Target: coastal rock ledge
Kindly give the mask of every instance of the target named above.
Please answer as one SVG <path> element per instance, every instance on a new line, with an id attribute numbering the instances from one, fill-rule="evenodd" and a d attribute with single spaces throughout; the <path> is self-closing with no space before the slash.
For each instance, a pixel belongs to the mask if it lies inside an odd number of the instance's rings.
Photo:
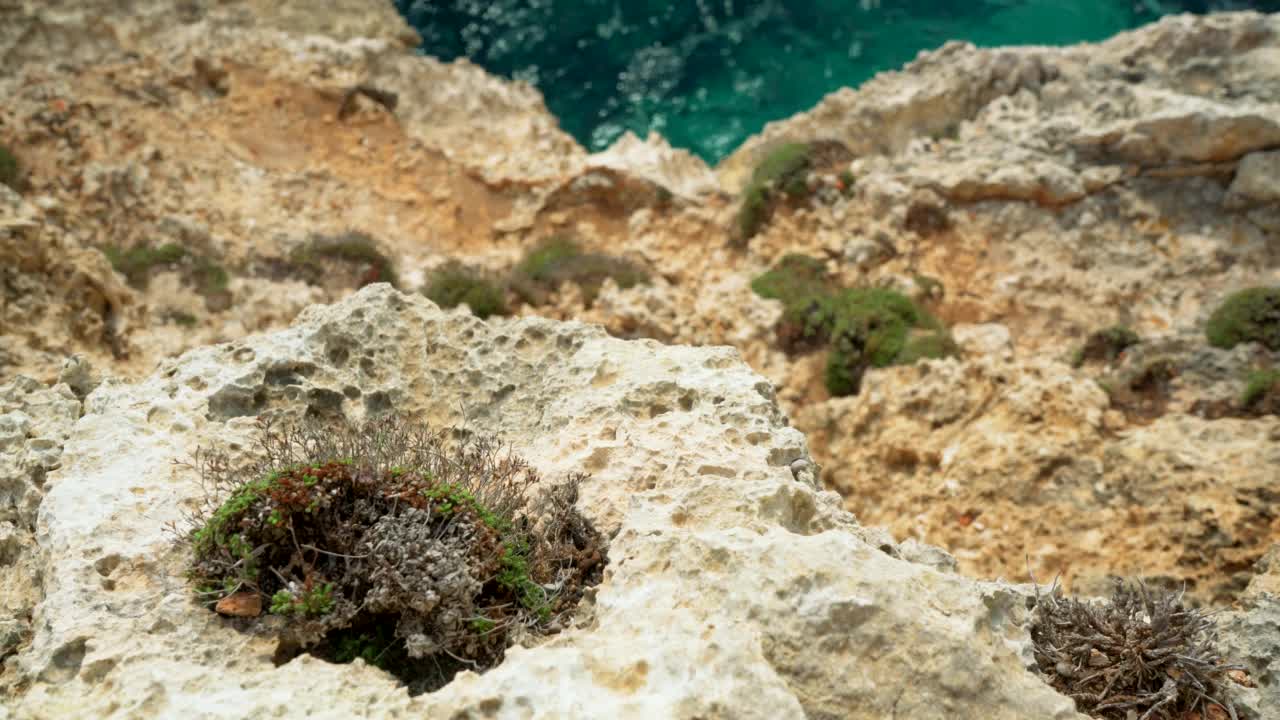
<path id="1" fill-rule="evenodd" d="M 241 718 L 246 717 L 975 718 L 1076 718 L 1072 703 L 1031 674 L 1025 587 L 969 580 L 955 573 L 949 555 L 912 542 L 900 545 L 854 521 L 836 493 L 817 491 L 800 471 L 809 451 L 775 403 L 771 386 L 727 347 L 693 348 L 611 338 L 599 327 L 531 318 L 483 322 L 378 284 L 332 306 L 312 306 L 287 330 L 187 352 L 133 385 L 109 379 L 79 401 L 67 381 L 50 389 L 21 378 L 0 389 L 6 497 L 28 498 L 4 509 L 17 532 L 34 521 L 34 543 L 5 545 L 21 560 L 4 566 L 5 598 L 28 586 L 30 634 L 6 664 L 7 717 Z M 572 627 L 533 647 L 513 647 L 499 666 L 481 675 L 465 671 L 441 691 L 411 698 L 390 676 L 360 661 L 338 666 L 305 655 L 276 667 L 274 638 L 250 634 L 199 605 L 183 575 L 189 552 L 164 531 L 202 493 L 194 473 L 182 465 L 200 447 L 248 444 L 257 413 L 322 411 L 355 419 L 388 406 L 429 420 L 500 434 L 549 479 L 588 470 L 579 507 L 610 538 L 603 582 L 582 602 Z"/>

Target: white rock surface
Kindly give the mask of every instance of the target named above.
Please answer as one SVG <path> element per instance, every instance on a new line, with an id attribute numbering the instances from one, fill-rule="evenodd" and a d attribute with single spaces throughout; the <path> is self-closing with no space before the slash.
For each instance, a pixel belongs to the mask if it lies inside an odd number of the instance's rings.
<path id="1" fill-rule="evenodd" d="M 832 493 L 821 493 L 793 478 L 792 462 L 808 458 L 803 436 L 787 426 L 768 383 L 746 368 L 733 349 L 676 347 L 612 339 L 595 327 L 533 319 L 485 323 L 375 284 L 336 306 L 308 308 L 290 330 L 190 352 L 135 385 L 108 381 L 93 391 L 49 481 L 38 524 L 40 586 L 33 641 L 7 665 L 6 677 L 30 685 L 9 702 L 9 717 L 239 718 L 276 715 L 325 717 L 880 718 L 1076 718 L 1072 705 L 1027 671 L 1025 591 L 1003 584 L 974 582 L 933 568 L 952 566 L 945 554 L 914 544 L 898 547 L 879 533 L 860 528 Z M 249 634 L 195 604 L 181 573 L 188 554 L 164 530 L 200 492 L 192 472 L 174 463 L 203 445 L 247 441 L 255 413 L 283 409 L 352 415 L 389 407 L 418 412 L 436 423 L 458 422 L 503 435 L 548 476 L 588 470 L 581 507 L 611 538 L 607 573 L 577 626 L 537 647 L 513 649 L 499 667 L 483 675 L 466 673 L 438 693 L 412 698 L 371 667 L 330 665 L 304 656 L 278 668 L 272 665 L 273 639 Z"/>

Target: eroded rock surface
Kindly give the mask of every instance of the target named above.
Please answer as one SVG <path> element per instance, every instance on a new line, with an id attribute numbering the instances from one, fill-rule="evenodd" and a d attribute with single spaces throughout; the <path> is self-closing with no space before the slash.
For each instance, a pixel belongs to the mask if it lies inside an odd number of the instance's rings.
<path id="1" fill-rule="evenodd" d="M 193 708 L 208 718 L 279 712 L 369 715 L 474 713 L 494 717 L 887 717 L 1075 718 L 1071 703 L 1028 673 L 1025 589 L 973 581 L 929 565 L 944 565 L 932 552 L 859 527 L 836 496 L 797 479 L 792 465 L 808 457 L 803 437 L 787 425 L 768 385 L 727 348 L 664 347 L 651 341 L 620 341 L 588 326 L 527 319 L 485 323 L 375 284 L 337 306 L 309 308 L 289 330 L 189 352 L 136 384 L 106 382 L 88 397 L 40 506 L 35 638 L 6 668 L 7 681 L 21 687 L 11 709 L 17 719 L 79 714 L 161 717 Z M 504 435 L 547 476 L 587 469 L 581 507 L 611 539 L 605 579 L 582 609 L 579 623 L 541 646 L 512 650 L 502 665 L 483 675 L 465 673 L 439 693 L 413 698 L 371 667 L 330 665 L 304 656 L 276 669 L 271 662 L 274 640 L 245 634 L 197 604 L 181 573 L 187 553 L 164 530 L 200 492 L 191 470 L 172 463 L 213 442 L 245 443 L 257 412 L 359 415 L 388 407 Z"/>

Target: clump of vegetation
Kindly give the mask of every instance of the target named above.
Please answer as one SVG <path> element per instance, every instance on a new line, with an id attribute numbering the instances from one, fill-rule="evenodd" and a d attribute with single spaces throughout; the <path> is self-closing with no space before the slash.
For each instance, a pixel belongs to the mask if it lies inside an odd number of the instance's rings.
<path id="1" fill-rule="evenodd" d="M 203 255 L 192 253 L 182 246 L 174 243 L 168 243 L 153 247 L 141 245 L 126 249 L 109 246 L 102 250 L 116 271 L 125 276 L 127 283 L 136 288 L 145 289 L 156 270 L 170 270 L 179 272 L 185 282 L 204 298 L 209 309 L 221 309 L 226 307 L 230 300 L 228 289 L 229 275 L 225 268 L 213 260 Z"/>
<path id="2" fill-rule="evenodd" d="M 422 293 L 442 308 L 452 308 L 462 304 L 467 305 L 473 314 L 482 319 L 495 315 L 502 316 L 508 314 L 505 289 L 481 270 L 467 266 L 457 261 L 450 261 L 430 273 Z"/>
<path id="3" fill-rule="evenodd" d="M 167 243 L 154 248 L 145 246 L 137 246 L 127 249 L 108 247 L 104 249 L 104 253 L 116 271 L 122 274 L 131 286 L 145 288 L 153 269 L 160 267 L 172 267 L 188 256 L 184 247 L 173 243 Z"/>
<path id="4" fill-rule="evenodd" d="M 1118 583 L 1109 602 L 1093 603 L 1062 597 L 1057 586 L 1037 598 L 1031 631 L 1038 672 L 1057 690 L 1075 700 L 1079 709 L 1095 717 L 1111 719 L 1166 720 L 1189 717 L 1210 717 L 1209 708 L 1215 705 L 1234 719 L 1237 712 L 1222 691 L 1228 671 L 1239 668 L 1225 663 L 1216 648 L 1216 629 L 1208 613 L 1183 605 L 1181 595 L 1147 589 L 1143 584 L 1129 585 Z"/>
<path id="5" fill-rule="evenodd" d="M 546 304 L 550 294 L 564 283 L 578 284 L 587 306 L 592 305 L 605 280 L 611 277 L 621 289 L 648 282 L 647 274 L 638 266 L 623 259 L 599 253 L 586 252 L 577 241 L 567 236 L 557 235 L 545 240 L 530 250 L 513 272 L 511 284 L 516 293 L 526 302 L 532 305 Z"/>
<path id="6" fill-rule="evenodd" d="M 1246 379 L 1246 386 L 1241 398 L 1241 406 L 1247 410 L 1260 410 L 1266 405 L 1280 408 L 1280 369 L 1266 369 L 1251 371 Z M 1267 400 L 1271 402 L 1263 402 Z"/>
<path id="7" fill-rule="evenodd" d="M 603 539 L 575 509 L 580 475 L 546 490 L 528 464 L 488 437 L 435 431 L 403 417 L 387 416 L 360 424 L 284 423 L 260 420 L 256 457 L 238 465 L 225 452 L 203 452 L 194 463 L 209 493 L 181 540 L 193 550 L 190 574 L 203 601 L 212 605 L 229 596 L 246 594 L 281 619 L 264 627 L 279 628 L 282 642 L 276 658 L 282 662 L 304 651 L 333 662 L 347 662 L 359 657 L 400 677 L 414 693 L 437 689 L 461 669 L 485 670 L 500 661 L 515 632 L 547 632 L 559 617 L 571 611 L 587 587 L 598 582 L 604 561 Z"/>
<path id="8" fill-rule="evenodd" d="M 175 310 L 167 311 L 163 316 L 166 321 L 171 322 L 181 327 L 190 329 L 195 327 L 198 323 L 198 319 L 192 314 L 182 310 Z"/>
<path id="9" fill-rule="evenodd" d="M 784 311 L 775 329 L 779 342 L 788 353 L 805 352 L 829 346 L 825 384 L 833 396 L 857 394 L 866 368 L 913 363 L 922 359 L 958 355 L 958 347 L 940 322 L 911 299 L 899 292 L 883 288 L 840 289 L 828 275 L 821 259 L 791 253 L 781 259 L 772 269 L 754 279 L 751 287 L 759 296 L 783 301 Z"/>
<path id="10" fill-rule="evenodd" d="M 783 315 L 775 329 L 780 344 L 789 353 L 805 352 L 816 349 L 827 342 L 830 329 L 828 301 L 835 288 L 822 260 L 801 254 L 787 254 L 773 268 L 753 280 L 751 284 L 752 290 L 761 297 L 783 301 Z"/>
<path id="11" fill-rule="evenodd" d="M 21 177 L 21 173 L 20 166 L 17 159 L 6 145 L 0 144 L 0 183 L 5 185 L 16 191 Z"/>
<path id="12" fill-rule="evenodd" d="M 1280 287 L 1253 287 L 1229 295 L 1209 319 L 1206 329 L 1207 340 L 1214 346 L 1228 350 L 1243 342 L 1257 342 L 1274 351 L 1280 351 Z"/>
<path id="13" fill-rule="evenodd" d="M 862 376 L 869 367 L 884 367 L 955 354 L 955 344 L 940 323 L 902 293 L 882 288 L 855 288 L 842 291 L 829 299 L 827 315 L 831 320 L 831 347 L 826 367 L 826 386 L 833 396 L 856 395 L 860 389 Z"/>
<path id="14" fill-rule="evenodd" d="M 308 283 L 319 284 L 332 272 L 331 267 L 333 263 L 355 268 L 359 273 L 355 280 L 358 287 L 378 282 L 386 282 L 399 288 L 399 278 L 394 264 L 377 246 L 374 240 L 367 234 L 355 231 L 348 231 L 333 235 L 314 235 L 306 242 L 292 251 L 289 259 L 295 271 Z"/>
<path id="15" fill-rule="evenodd" d="M 1072 367 L 1081 367 L 1087 362 L 1100 362 L 1111 363 L 1118 359 L 1125 350 L 1140 343 L 1141 339 L 1135 332 L 1126 326 L 1118 325 L 1093 332 L 1087 337 L 1085 343 L 1072 354 Z"/>
<path id="16" fill-rule="evenodd" d="M 812 146 L 807 143 L 790 142 L 779 145 L 768 152 L 757 166 L 742 193 L 737 220 L 738 241 L 744 243 L 756 234 L 770 216 L 778 193 L 793 198 L 802 197 L 808 193 L 808 174 L 812 166 Z"/>

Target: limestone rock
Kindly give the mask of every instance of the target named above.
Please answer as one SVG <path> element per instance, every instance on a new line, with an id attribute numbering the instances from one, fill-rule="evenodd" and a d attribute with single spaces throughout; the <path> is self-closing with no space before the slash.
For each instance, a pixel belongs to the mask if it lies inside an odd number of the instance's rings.
<path id="1" fill-rule="evenodd" d="M 694 197 L 717 191 L 719 187 L 715 176 L 703 160 L 686 150 L 672 148 L 666 140 L 655 133 L 651 133 L 644 141 L 628 130 L 605 150 L 591 155 L 587 161 L 590 166 L 608 167 L 635 174 L 663 187 L 678 195 Z"/>
<path id="2" fill-rule="evenodd" d="M 30 637 L 32 610 L 40 598 L 41 569 L 39 553 L 34 535 L 38 510 L 47 485 L 48 475 L 60 467 L 62 448 L 80 414 L 81 402 L 64 383 L 50 389 L 29 378 L 20 376 L 0 386 L 0 659 L 7 658 Z"/>
<path id="3" fill-rule="evenodd" d="M 1227 203 L 1237 207 L 1269 204 L 1273 207 L 1280 204 L 1280 151 L 1250 153 L 1242 158 L 1237 169 L 1236 175 L 1228 191 Z"/>
<path id="4" fill-rule="evenodd" d="M 41 507 L 36 560 L 40 570 L 34 637 L 11 669 L 31 685 L 11 703 L 14 718 L 119 712 L 140 718 L 165 716 L 219 699 L 236 716 L 286 711 L 290 714 L 431 715 L 783 718 L 881 718 L 894 712 L 917 718 L 1077 718 L 1070 703 L 1026 670 L 1028 644 L 1024 590 L 997 583 L 977 583 L 946 571 L 945 555 L 893 542 L 858 525 L 834 496 L 793 478 L 792 464 L 808 458 L 803 437 L 784 422 L 770 387 L 728 348 L 693 348 L 614 340 L 596 328 L 532 318 L 483 323 L 461 312 L 443 313 L 426 301 L 375 284 L 336 306 L 308 308 L 289 330 L 189 352 L 137 384 L 105 383 L 89 396 Z M 358 416 L 390 407 L 503 435 L 547 476 L 585 469 L 581 508 L 610 538 L 608 569 L 581 624 L 538 646 L 511 649 L 504 663 L 483 675 L 465 673 L 438 693 L 412 698 L 363 663 L 338 667 L 304 657 L 274 668 L 270 638 L 245 634 L 196 603 L 181 574 L 187 554 L 163 530 L 200 491 L 190 471 L 172 463 L 204 445 L 247 443 L 255 414 L 269 410 Z"/>

